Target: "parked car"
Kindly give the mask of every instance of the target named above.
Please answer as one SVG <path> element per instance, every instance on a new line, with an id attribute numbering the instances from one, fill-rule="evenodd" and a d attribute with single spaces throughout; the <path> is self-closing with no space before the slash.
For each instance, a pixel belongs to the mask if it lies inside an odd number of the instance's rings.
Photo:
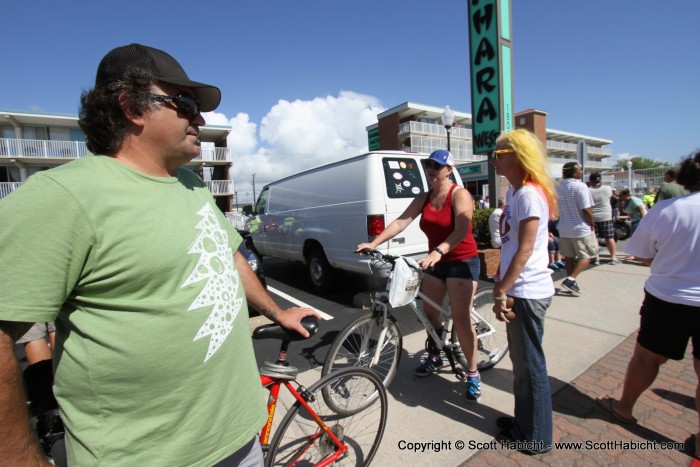
<path id="1" fill-rule="evenodd" d="M 240 243 L 237 250 L 244 256 L 260 281 L 264 288 L 267 288 L 266 280 L 261 259 L 256 253 L 249 248 L 250 242 L 250 235 L 248 231 L 236 229 L 237 231 L 243 238 L 243 242 Z"/>
<path id="2" fill-rule="evenodd" d="M 415 197 L 429 189 L 420 161 L 429 155 L 399 151 L 378 151 L 364 154 L 304 171 L 269 184 L 262 189 L 247 227 L 250 232 L 251 243 L 249 247 L 261 257 L 267 256 L 300 262 L 306 265 L 311 286 L 318 293 L 326 292 L 337 283 L 339 270 L 371 275 L 370 263 L 372 259 L 355 253 L 358 243 L 370 241 L 382 232 L 386 226 L 400 215 Z M 426 236 L 420 231 L 418 223 L 414 222 L 400 234 L 378 248 L 382 253 L 396 255 L 419 257 L 427 254 L 428 246 Z M 452 177 L 455 183 L 462 184 L 461 179 Z"/>

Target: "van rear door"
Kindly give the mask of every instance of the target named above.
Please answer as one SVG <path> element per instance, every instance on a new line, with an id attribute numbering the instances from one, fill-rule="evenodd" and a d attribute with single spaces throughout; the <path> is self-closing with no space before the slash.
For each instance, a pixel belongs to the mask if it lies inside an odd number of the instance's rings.
<path id="1" fill-rule="evenodd" d="M 418 155 L 410 155 L 384 155 L 381 160 L 386 207 L 386 226 L 400 216 L 414 198 L 426 192 L 427 186 L 419 160 Z M 419 227 L 417 219 L 409 225 L 403 232 L 387 242 L 388 252 L 393 255 L 412 255 L 427 252 L 427 239 Z"/>

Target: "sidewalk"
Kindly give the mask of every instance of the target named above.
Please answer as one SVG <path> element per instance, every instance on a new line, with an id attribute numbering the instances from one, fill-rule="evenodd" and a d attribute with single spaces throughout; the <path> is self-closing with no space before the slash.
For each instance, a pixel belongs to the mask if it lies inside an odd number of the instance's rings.
<path id="1" fill-rule="evenodd" d="M 637 332 L 637 326 L 634 331 L 618 345 L 601 357 L 576 378 L 555 392 L 553 387 L 554 443 L 582 443 L 563 446 L 544 455 L 530 456 L 498 446 L 492 450 L 481 450 L 460 465 L 465 466 L 526 465 L 668 465 L 700 467 L 700 461 L 694 459 L 690 453 L 691 445 L 685 441 L 698 430 L 698 414 L 695 407 L 695 395 L 697 380 L 693 367 L 692 347 L 688 348 L 682 361 L 669 361 L 663 365 L 657 378 L 649 390 L 642 394 L 634 409 L 638 424 L 621 424 L 597 403 L 596 399 L 603 396 L 620 397 L 627 365 L 635 347 Z M 606 313 L 613 313 L 625 301 L 606 294 Z M 601 267 L 590 269 L 582 274 L 580 282 L 585 284 L 588 275 L 600 274 L 614 268 L 605 264 Z M 635 267 L 645 270 L 643 266 L 625 264 L 620 267 L 636 275 L 639 271 L 629 270 Z M 636 290 L 624 288 L 621 293 L 638 295 Z M 659 445 L 668 442 L 676 443 L 663 451 Z M 636 311 L 641 303 L 640 299 Z"/>
<path id="2" fill-rule="evenodd" d="M 681 443 L 697 430 L 698 417 L 694 407 L 696 380 L 689 354 L 683 361 L 667 363 L 650 390 L 643 395 L 635 409 L 639 423 L 635 426 L 621 426 L 596 403 L 596 398 L 605 395 L 619 397 L 627 365 L 635 343 L 644 284 L 649 274 L 649 268 L 633 264 L 608 265 L 603 255 L 603 264 L 590 268 L 578 277 L 583 296 L 574 297 L 560 289 L 563 273 L 555 274 L 555 287 L 559 290 L 546 316 L 544 345 L 554 402 L 555 442 L 584 442 L 580 449 L 557 449 L 547 454 L 531 457 L 512 450 L 502 449 L 493 443 L 497 430 L 495 418 L 513 415 L 512 376 L 510 359 L 506 357 L 494 368 L 482 373 L 482 399 L 479 404 L 468 404 L 464 398 L 464 386 L 447 370 L 427 378 L 414 378 L 413 370 L 424 354 L 424 333 L 408 313 L 398 313 L 397 317 L 404 336 L 404 351 L 396 378 L 388 390 L 390 401 L 388 426 L 373 465 L 471 466 L 494 465 L 637 465 L 642 464 L 689 465 L 692 459 L 685 448 L 664 451 L 647 449 L 648 441 L 672 441 Z M 613 443 L 631 442 L 645 443 L 618 448 Z"/>
<path id="3" fill-rule="evenodd" d="M 658 377 L 650 389 L 642 395 L 635 407 L 636 425 L 621 425 L 596 403 L 596 398 L 607 395 L 618 398 L 621 393 L 624 374 L 636 340 L 636 332 L 595 363 L 580 376 L 553 395 L 554 423 L 554 442 L 584 442 L 584 447 L 554 450 L 549 453 L 531 457 L 515 451 L 498 448 L 494 450 L 482 450 L 464 462 L 462 466 L 521 465 L 663 465 L 685 466 L 690 464 L 693 459 L 683 441 L 698 430 L 698 415 L 695 409 L 694 394 L 697 383 L 690 350 L 682 361 L 670 361 L 663 365 Z M 650 442 L 662 443 L 670 441 L 679 442 L 681 450 L 653 450 Z M 625 443 L 638 443 L 636 448 L 624 449 L 612 446 L 612 442 Z M 586 441 L 604 444 L 586 447 Z"/>

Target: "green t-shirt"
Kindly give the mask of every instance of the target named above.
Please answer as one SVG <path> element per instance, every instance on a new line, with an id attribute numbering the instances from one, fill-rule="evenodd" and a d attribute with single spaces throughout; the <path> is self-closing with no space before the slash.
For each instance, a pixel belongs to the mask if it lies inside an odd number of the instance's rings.
<path id="1" fill-rule="evenodd" d="M 688 193 L 681 185 L 674 181 L 667 183 L 663 183 L 659 190 L 655 201 L 658 203 L 663 200 L 682 196 Z"/>
<path id="2" fill-rule="evenodd" d="M 177 177 L 151 177 L 130 169 L 108 156 L 89 156 L 52 170 L 38 173 L 0 203 L 0 293 L 3 298 L 0 320 L 32 322 L 56 321 L 57 333 L 55 392 L 66 427 L 68 457 L 70 465 L 211 465 L 233 453 L 253 438 L 265 422 L 266 410 L 249 331 L 247 304 L 232 255 L 241 239 L 222 214 L 202 181 L 191 171 L 181 168 Z"/>
<path id="3" fill-rule="evenodd" d="M 646 214 L 646 208 L 642 200 L 634 196 L 630 196 L 630 200 L 625 204 L 623 202 L 622 209 L 624 213 L 630 216 L 630 221 L 636 221 L 641 219 L 642 215 L 638 209 L 641 206 Z"/>

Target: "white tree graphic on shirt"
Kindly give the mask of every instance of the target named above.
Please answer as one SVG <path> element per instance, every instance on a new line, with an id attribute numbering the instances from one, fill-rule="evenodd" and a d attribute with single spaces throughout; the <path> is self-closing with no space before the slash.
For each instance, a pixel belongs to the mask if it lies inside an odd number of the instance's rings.
<path id="1" fill-rule="evenodd" d="M 193 303 L 189 306 L 188 311 L 194 310 L 209 306 L 213 307 L 206 321 L 201 327 L 193 340 L 198 340 L 206 336 L 211 336 L 205 362 L 219 349 L 232 330 L 234 321 L 241 308 L 243 300 L 237 297 L 239 282 L 238 272 L 234 270 L 233 252 L 228 243 L 228 234 L 220 225 L 211 205 L 207 203 L 197 214 L 203 217 L 194 227 L 200 231 L 188 250 L 188 254 L 199 254 L 198 262 L 188 278 L 184 282 L 183 287 L 205 280 L 207 281 Z"/>

